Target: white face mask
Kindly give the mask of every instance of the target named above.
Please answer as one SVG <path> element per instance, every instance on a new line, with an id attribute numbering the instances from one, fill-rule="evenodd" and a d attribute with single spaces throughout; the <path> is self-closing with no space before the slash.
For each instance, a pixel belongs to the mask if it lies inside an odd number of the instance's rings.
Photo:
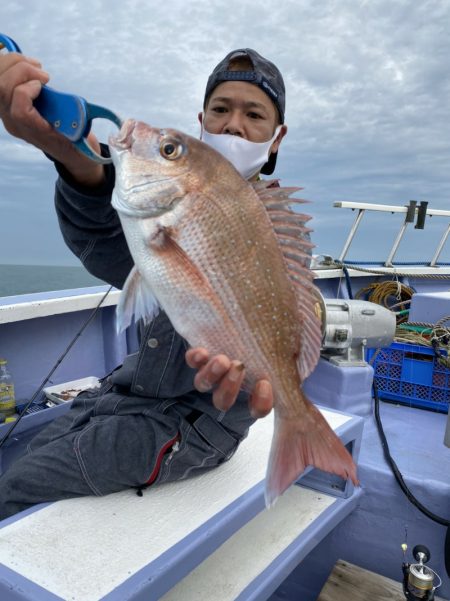
<path id="1" fill-rule="evenodd" d="M 270 148 L 278 135 L 282 127 L 280 124 L 276 129 L 274 135 L 269 141 L 260 143 L 252 142 L 239 136 L 227 134 L 210 134 L 202 125 L 201 140 L 213 148 L 220 153 L 233 164 L 233 165 L 245 179 L 249 179 L 258 172 L 268 160 Z"/>

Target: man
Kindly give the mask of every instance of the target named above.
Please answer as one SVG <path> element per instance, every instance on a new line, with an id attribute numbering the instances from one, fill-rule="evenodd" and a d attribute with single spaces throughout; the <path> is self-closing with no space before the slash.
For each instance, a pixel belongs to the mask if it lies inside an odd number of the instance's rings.
<path id="1" fill-rule="evenodd" d="M 264 380 L 257 383 L 251 395 L 239 391 L 246 371 L 240 361 L 222 355 L 210 357 L 206 348 L 187 349 L 187 343 L 174 331 L 166 315 L 162 313 L 146 327 L 140 327 L 140 351 L 127 357 L 122 365 L 105 378 L 99 391 L 87 391 L 75 399 L 68 414 L 56 420 L 32 441 L 29 454 L 19 459 L 0 479 L 0 519 L 36 503 L 86 495 L 102 495 L 128 488 L 142 489 L 152 484 L 184 478 L 215 466 L 229 459 L 255 419 L 270 412 L 273 402 L 271 384 Z M 8 132 L 38 147 L 53 159 L 59 176 L 56 186 L 56 208 L 62 233 L 67 244 L 91 273 L 120 289 L 133 265 L 118 217 L 110 204 L 114 180 L 114 167 L 95 164 L 79 153 L 38 114 L 32 104 L 49 77 L 38 61 L 16 54 L 0 55 L 0 116 Z M 287 130 L 284 124 L 285 92 L 282 76 L 275 66 L 252 49 L 233 51 L 215 68 L 207 83 L 203 111 L 199 116 L 203 139 L 223 153 L 247 179 L 256 180 L 260 173 L 273 173 L 280 143 Z M 91 133 L 89 141 L 96 150 L 108 154 Z"/>

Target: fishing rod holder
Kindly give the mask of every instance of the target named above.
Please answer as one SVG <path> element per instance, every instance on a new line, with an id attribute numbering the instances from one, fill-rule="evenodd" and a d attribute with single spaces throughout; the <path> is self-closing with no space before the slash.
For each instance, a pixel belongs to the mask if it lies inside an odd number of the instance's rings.
<path id="1" fill-rule="evenodd" d="M 358 211 L 356 218 L 351 228 L 343 248 L 339 257 L 339 261 L 343 262 L 348 252 L 355 235 L 366 212 L 382 212 L 394 214 L 396 213 L 405 214 L 405 218 L 384 264 L 385 267 L 393 267 L 393 261 L 408 226 L 416 221 L 415 228 L 420 230 L 425 228 L 425 222 L 428 217 L 442 217 L 447 218 L 448 222 L 441 238 L 428 265 L 430 267 L 435 267 L 450 234 L 450 210 L 428 209 L 428 201 L 420 201 L 420 205 L 416 200 L 411 200 L 408 205 L 388 205 L 343 201 L 334 202 L 333 206 L 336 208 L 345 208 Z"/>

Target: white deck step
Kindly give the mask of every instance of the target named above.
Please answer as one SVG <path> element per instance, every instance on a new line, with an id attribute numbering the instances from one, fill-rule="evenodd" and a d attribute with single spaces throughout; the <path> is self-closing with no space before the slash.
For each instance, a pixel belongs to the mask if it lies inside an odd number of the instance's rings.
<path id="1" fill-rule="evenodd" d="M 263 508 L 264 479 L 274 420 L 270 416 L 256 423 L 234 457 L 221 467 L 191 480 L 167 484 L 146 491 L 141 499 L 132 490 L 100 498 L 80 498 L 40 506 L 3 521 L 0 535 L 0 600 L 5 601 L 15 599 L 88 601 L 153 600 L 168 594 L 167 599 L 189 599 L 187 590 L 191 589 L 195 573 L 179 585 L 184 592 L 176 597 L 176 590 L 166 593 L 239 529 L 248 524 L 239 534 L 220 549 L 221 556 L 211 557 L 208 564 L 199 567 L 200 576 L 215 563 L 220 567 L 224 554 L 232 564 L 236 552 L 229 553 L 228 548 L 236 543 L 244 554 L 254 553 L 255 546 L 265 550 L 262 557 L 255 559 L 251 568 L 241 566 L 239 579 L 233 567 L 228 568 L 234 592 L 243 590 L 297 537 L 306 530 L 304 550 L 309 551 L 354 506 L 357 493 L 347 499 L 339 499 L 295 486 L 270 510 L 253 519 Z M 361 436 L 362 419 L 326 410 L 322 410 L 331 425 L 347 441 Z M 253 551 L 246 552 L 242 547 L 242 541 L 253 545 Z M 232 590 L 223 577 L 222 589 Z M 208 598 L 231 599 L 236 597 L 215 596 Z M 291 560 L 297 562 L 300 556 L 297 551 Z M 280 582 L 288 574 L 279 572 Z"/>
<path id="2" fill-rule="evenodd" d="M 273 508 L 264 510 L 239 530 L 219 548 L 164 596 L 160 601 L 234 601 L 259 577 L 273 565 L 272 577 L 276 568 L 273 564 L 284 550 L 297 540 L 328 508 L 342 501 L 328 495 L 297 486 L 293 486 L 279 499 Z M 243 598 L 250 599 L 259 591 L 249 590 Z M 272 591 L 284 577 L 273 582 Z M 290 571 L 286 571 L 282 576 L 287 576 Z"/>

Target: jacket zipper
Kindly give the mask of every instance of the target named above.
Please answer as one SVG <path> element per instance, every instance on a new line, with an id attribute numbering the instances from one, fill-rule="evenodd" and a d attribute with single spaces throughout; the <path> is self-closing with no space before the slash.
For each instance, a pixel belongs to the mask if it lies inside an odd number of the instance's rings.
<path id="1" fill-rule="evenodd" d="M 174 438 L 168 441 L 160 450 L 154 467 L 149 478 L 145 484 L 150 485 L 154 482 L 158 475 L 160 470 L 162 461 L 166 453 L 171 446 L 172 450 L 166 461 L 166 463 L 170 461 L 172 457 L 179 449 L 179 444 L 180 436 L 178 433 Z"/>

